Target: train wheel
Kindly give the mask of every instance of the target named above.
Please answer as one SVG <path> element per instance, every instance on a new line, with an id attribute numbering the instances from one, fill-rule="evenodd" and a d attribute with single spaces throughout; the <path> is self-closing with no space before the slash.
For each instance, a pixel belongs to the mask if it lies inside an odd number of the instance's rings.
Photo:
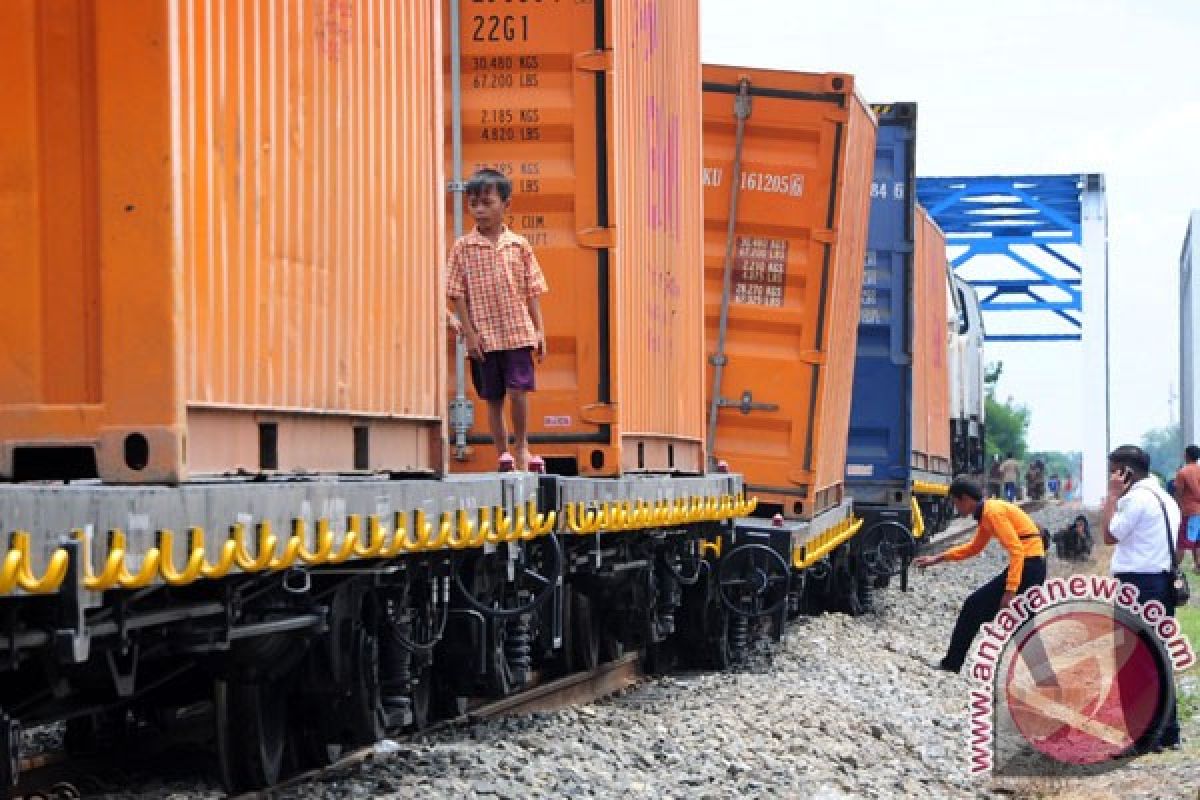
<path id="1" fill-rule="evenodd" d="M 498 698 L 506 696 L 512 692 L 515 684 L 506 653 L 506 646 L 507 634 L 505 622 L 500 619 L 493 619 L 488 621 L 490 652 L 487 674 L 489 694 L 494 697 Z"/>
<path id="2" fill-rule="evenodd" d="M 573 596 L 577 590 L 569 585 L 564 585 L 561 597 L 561 639 L 559 648 L 555 652 L 552 662 L 554 671 L 558 674 L 565 675 L 575 671 L 575 638 L 573 609 L 574 601 Z"/>
<path id="3" fill-rule="evenodd" d="M 615 661 L 623 657 L 625 653 L 625 641 L 619 634 L 610 630 L 604 630 L 601 634 L 601 659 L 604 663 Z"/>
<path id="4" fill-rule="evenodd" d="M 643 651 L 643 667 L 648 674 L 664 674 L 672 669 L 676 661 L 676 655 L 669 631 L 661 615 L 660 604 L 662 588 L 654 569 L 647 569 L 644 574 L 643 590 L 646 609 L 641 622 Z"/>
<path id="5" fill-rule="evenodd" d="M 21 757 L 22 735 L 20 723 L 0 710 L 0 775 L 0 798 L 8 798 L 17 785 L 20 773 Z"/>
<path id="6" fill-rule="evenodd" d="M 289 763 L 294 772 L 326 767 L 336 762 L 347 751 L 343 745 L 331 742 L 328 725 L 324 720 L 324 710 L 314 705 L 307 708 L 306 719 L 290 727 L 288 745 L 290 753 Z"/>
<path id="7" fill-rule="evenodd" d="M 578 669 L 589 671 L 596 669 L 601 661 L 601 633 L 595 617 L 591 598 L 577 590 L 572 590 L 570 597 L 570 610 L 569 614 L 571 629 L 570 643 L 574 665 Z"/>
<path id="8" fill-rule="evenodd" d="M 733 664 L 734 656 L 730 640 L 731 625 L 730 624 L 731 615 L 715 592 L 706 607 L 705 622 L 707 660 L 712 669 L 723 671 L 729 669 Z"/>
<path id="9" fill-rule="evenodd" d="M 214 697 L 217 749 L 222 781 L 230 793 L 258 789 L 278 783 L 283 772 L 285 744 L 287 736 L 287 691 L 280 681 L 268 681 L 246 683 L 217 680 L 214 686 Z"/>
<path id="10" fill-rule="evenodd" d="M 431 704 L 433 716 L 438 719 L 457 719 L 463 717 L 469 709 L 469 698 L 463 694 L 461 689 L 455 681 L 443 672 L 431 674 Z"/>
<path id="11" fill-rule="evenodd" d="M 386 736 L 387 716 L 382 703 L 382 691 L 379 669 L 379 642 L 373 624 L 364 621 L 354 626 L 351 636 L 349 688 L 348 705 L 344 717 L 346 739 L 344 743 L 356 747 L 371 744 Z"/>
<path id="12" fill-rule="evenodd" d="M 844 553 L 838 560 L 834 570 L 832 593 L 834 610 L 843 612 L 851 616 L 861 616 L 866 610 L 863 603 L 863 589 L 858 560 Z"/>

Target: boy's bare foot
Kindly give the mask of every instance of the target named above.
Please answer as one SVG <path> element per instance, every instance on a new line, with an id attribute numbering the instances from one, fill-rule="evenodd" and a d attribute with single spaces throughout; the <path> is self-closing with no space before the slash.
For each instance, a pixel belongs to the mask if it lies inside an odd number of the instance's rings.
<path id="1" fill-rule="evenodd" d="M 498 472 L 509 472 L 514 471 L 514 460 L 512 455 L 508 452 L 501 454 L 498 460 Z"/>
<path id="2" fill-rule="evenodd" d="M 539 474 L 545 474 L 546 472 L 545 462 L 541 457 L 534 455 L 530 457 L 528 465 L 531 472 Z"/>

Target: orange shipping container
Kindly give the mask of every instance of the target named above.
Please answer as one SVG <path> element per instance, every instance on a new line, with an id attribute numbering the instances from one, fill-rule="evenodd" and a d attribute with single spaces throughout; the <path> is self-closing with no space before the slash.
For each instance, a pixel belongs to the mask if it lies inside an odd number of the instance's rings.
<path id="1" fill-rule="evenodd" d="M 855 91 L 849 75 L 793 73 L 706 65 L 704 69 L 704 184 L 707 347 L 711 355 L 709 372 L 710 436 L 715 435 L 715 456 L 728 462 L 763 502 L 780 505 L 785 514 L 808 519 L 841 502 L 876 129 L 874 117 Z M 739 106 L 745 122 L 739 147 Z"/>
<path id="2" fill-rule="evenodd" d="M 943 474 L 950 473 L 950 456 L 948 342 L 948 266 L 944 234 L 924 209 L 918 205 L 914 241 L 914 319 L 913 372 L 913 468 Z"/>
<path id="3" fill-rule="evenodd" d="M 535 5 L 462 3 L 460 14 L 463 175 L 487 165 L 507 174 L 515 185 L 509 226 L 530 240 L 551 288 L 542 301 L 549 355 L 537 370 L 538 389 L 531 397 L 530 424 L 532 448 L 554 471 L 602 476 L 637 470 L 696 472 L 703 470 L 703 288 L 700 268 L 700 93 L 698 10 L 694 0 L 600 0 Z M 472 471 L 495 468 L 484 404 L 471 392 L 476 417 L 469 439 L 472 448 L 456 466 Z"/>
<path id="4" fill-rule="evenodd" d="M 440 470 L 444 384 L 441 262 L 443 250 L 439 2 L 356 3 L 351 0 L 296 0 L 288 4 L 239 0 L 8 0 L 0 5 L 0 230 L 0 254 L 8 312 L 0 321 L 0 475 L 22 477 L 92 474 L 114 481 L 170 481 L 229 470 Z"/>

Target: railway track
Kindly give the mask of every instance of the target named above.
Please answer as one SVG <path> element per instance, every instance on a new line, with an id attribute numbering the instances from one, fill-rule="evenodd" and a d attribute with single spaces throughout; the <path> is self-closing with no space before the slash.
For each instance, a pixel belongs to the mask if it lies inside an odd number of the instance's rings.
<path id="1" fill-rule="evenodd" d="M 637 683 L 644 678 L 639 654 L 631 653 L 587 671 L 575 673 L 535 684 L 512 695 L 476 706 L 458 717 L 440 721 L 419 732 L 396 737 L 392 741 L 410 741 L 418 737 L 503 716 L 553 710 L 596 701 Z M 235 800 L 269 800 L 284 791 L 363 762 L 377 752 L 375 745 L 353 751 L 328 766 L 298 774 L 271 788 L 235 796 Z"/>
<path id="2" fill-rule="evenodd" d="M 138 781 L 160 778 L 155 767 L 161 767 L 164 755 L 172 751 L 171 763 L 185 772 L 190 768 L 198 775 L 204 774 L 208 765 L 198 753 L 173 751 L 197 741 L 193 727 L 179 738 L 168 741 L 140 742 L 134 748 L 120 747 L 80 757 L 58 752 L 36 754 L 22 760 L 21 780 L 10 796 L 27 800 L 76 800 L 100 791 L 134 791 Z M 423 736 L 504 716 L 546 711 L 593 702 L 636 684 L 644 679 L 640 654 L 630 653 L 590 670 L 534 682 L 529 687 L 506 697 L 473 705 L 463 715 L 439 721 L 421 731 L 390 737 L 395 742 L 413 741 Z M 330 765 L 298 774 L 268 789 L 235 796 L 242 800 L 273 798 L 287 790 L 370 759 L 378 750 L 372 745 L 347 753 Z"/>

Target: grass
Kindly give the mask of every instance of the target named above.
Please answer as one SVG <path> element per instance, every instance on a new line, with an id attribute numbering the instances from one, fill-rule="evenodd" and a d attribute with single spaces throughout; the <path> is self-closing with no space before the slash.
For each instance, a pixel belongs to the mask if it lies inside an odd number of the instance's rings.
<path id="1" fill-rule="evenodd" d="M 1200 608 L 1195 605 L 1190 605 L 1176 609 L 1176 617 L 1180 623 L 1182 629 L 1193 649 L 1200 654 Z M 1195 716 L 1200 713 L 1200 689 L 1194 688 L 1188 691 L 1181 688 L 1178 698 L 1178 711 L 1181 723 L 1187 722 Z M 1200 662 L 1182 674 L 1189 675 L 1200 675 Z M 1189 575 L 1194 593 L 1199 587 L 1200 581 Z"/>
<path id="2" fill-rule="evenodd" d="M 1200 650 L 1200 608 L 1195 605 L 1195 599 L 1192 604 L 1176 609 L 1176 616 L 1184 633 L 1194 649 Z M 1198 669 L 1198 666 L 1193 666 L 1189 672 Z M 1192 583 L 1200 583 L 1200 581 L 1192 581 Z M 1200 588 L 1196 587 L 1193 592 Z"/>

